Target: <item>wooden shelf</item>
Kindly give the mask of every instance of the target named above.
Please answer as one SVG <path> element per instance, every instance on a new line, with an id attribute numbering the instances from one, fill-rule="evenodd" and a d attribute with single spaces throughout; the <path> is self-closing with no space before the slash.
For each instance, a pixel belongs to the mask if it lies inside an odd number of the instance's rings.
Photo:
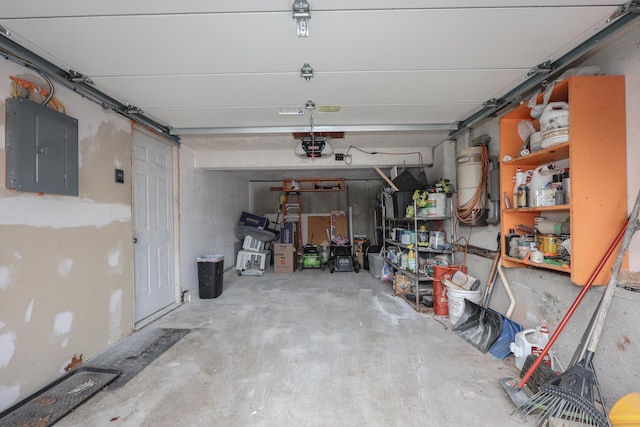
<path id="1" fill-rule="evenodd" d="M 513 266 L 529 266 L 552 270 L 553 270 L 565 273 L 571 273 L 571 265 L 567 264 L 563 266 L 556 265 L 543 262 L 544 263 L 535 263 L 531 261 L 518 258 L 508 257 L 510 256 L 503 256 L 503 262 L 504 266 L 508 267 Z"/>
<path id="2" fill-rule="evenodd" d="M 522 165 L 535 165 L 535 166 L 569 158 L 569 142 L 563 143 L 537 151 L 525 156 L 521 156 L 502 163 L 506 166 L 513 165 L 521 166 Z"/>
<path id="3" fill-rule="evenodd" d="M 294 179 L 283 179 L 283 191 L 288 192 L 326 192 L 343 191 L 345 187 L 343 178 L 298 178 Z"/>
<path id="4" fill-rule="evenodd" d="M 568 141 L 519 157 L 523 143 L 518 131 L 518 126 L 522 120 L 532 120 L 537 127 L 540 122 L 531 118 L 529 106 L 522 104 L 500 118 L 500 187 L 510 198 L 513 188 L 513 178 L 517 169 L 528 170 L 553 162 L 569 161 L 571 203 L 554 206 L 518 208 L 507 208 L 505 198 L 501 196 L 501 232 L 504 237 L 521 224 L 533 227 L 535 219 L 543 213 L 549 213 L 555 220 L 570 219 L 571 265 L 563 267 L 545 263 L 537 263 L 507 256 L 509 248 L 502 244 L 502 262 L 504 267 L 523 267 L 530 266 L 569 273 L 572 282 L 578 285 L 584 285 L 606 252 L 609 242 L 613 239 L 615 231 L 621 228 L 627 216 L 627 204 L 625 83 L 624 76 L 572 76 L 556 84 L 549 102 L 563 101 L 569 104 L 569 130 Z M 602 285 L 607 284 L 615 257 L 611 257 L 593 284 Z M 541 104 L 543 95 L 539 94 L 537 102 Z M 505 161 L 505 157 L 513 159 Z"/>

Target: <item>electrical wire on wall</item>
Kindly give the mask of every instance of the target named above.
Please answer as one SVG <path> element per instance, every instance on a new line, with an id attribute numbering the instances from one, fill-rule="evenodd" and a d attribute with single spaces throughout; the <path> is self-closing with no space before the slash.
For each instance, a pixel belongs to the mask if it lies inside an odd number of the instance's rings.
<path id="1" fill-rule="evenodd" d="M 14 76 L 10 76 L 12 87 L 12 97 L 15 98 L 21 97 L 32 101 L 36 101 L 61 113 L 65 114 L 66 110 L 63 104 L 55 98 L 53 97 L 54 91 L 54 86 L 50 79 L 42 73 L 39 73 L 49 85 L 49 90 L 39 87 L 36 83 L 20 78 Z"/>
<path id="2" fill-rule="evenodd" d="M 482 149 L 481 160 L 481 177 L 475 192 L 471 198 L 462 205 L 458 205 L 458 200 L 456 200 L 456 206 L 455 213 L 458 220 L 461 224 L 474 224 L 482 214 L 482 212 L 486 207 L 485 199 L 488 192 L 488 184 L 489 162 L 488 149 L 487 145 L 481 145 Z"/>
<path id="3" fill-rule="evenodd" d="M 355 146 L 350 145 L 346 152 L 344 156 L 344 163 L 347 165 L 351 165 L 352 161 L 352 154 L 350 154 L 352 148 L 353 149 L 368 155 L 381 155 L 398 156 L 413 155 L 417 155 L 419 160 L 420 169 L 423 173 L 425 168 L 422 153 L 418 151 L 406 152 L 394 152 L 372 151 L 367 151 Z"/>

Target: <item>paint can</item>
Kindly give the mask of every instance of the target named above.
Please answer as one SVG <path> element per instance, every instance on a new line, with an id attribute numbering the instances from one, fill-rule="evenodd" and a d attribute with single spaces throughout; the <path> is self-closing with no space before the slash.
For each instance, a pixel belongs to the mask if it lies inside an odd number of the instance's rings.
<path id="1" fill-rule="evenodd" d="M 538 236 L 539 240 L 539 247 L 545 256 L 557 256 L 557 242 L 558 240 L 556 234 L 547 234 Z"/>
<path id="2" fill-rule="evenodd" d="M 432 249 L 436 249 L 440 250 L 444 249 L 445 239 L 445 233 L 442 231 L 432 231 L 430 234 L 429 241 L 429 245 Z"/>
<path id="3" fill-rule="evenodd" d="M 451 265 L 447 266 L 441 265 L 434 265 L 433 270 L 434 314 L 441 316 L 449 316 L 448 299 L 447 295 L 448 291 L 446 286 L 441 283 L 445 280 L 450 280 L 457 271 L 467 272 L 467 267 L 462 265 Z"/>
<path id="4" fill-rule="evenodd" d="M 446 212 L 446 194 L 442 193 L 429 193 L 426 204 L 426 211 L 427 217 L 444 217 Z"/>
<path id="5" fill-rule="evenodd" d="M 417 245 L 421 246 L 429 246 L 429 233 L 424 225 L 421 225 L 417 235 L 418 239 Z"/>
<path id="6" fill-rule="evenodd" d="M 449 320 L 453 326 L 455 325 L 464 312 L 465 306 L 465 300 L 468 300 L 477 304 L 480 304 L 481 297 L 481 293 L 480 289 L 469 291 L 460 289 L 456 289 L 452 287 L 447 287 L 448 308 L 449 316 Z"/>

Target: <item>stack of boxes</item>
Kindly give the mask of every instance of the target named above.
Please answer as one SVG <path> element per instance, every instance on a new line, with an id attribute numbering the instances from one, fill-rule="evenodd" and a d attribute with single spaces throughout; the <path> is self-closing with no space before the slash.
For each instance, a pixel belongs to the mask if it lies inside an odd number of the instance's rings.
<path id="1" fill-rule="evenodd" d="M 279 274 L 292 274 L 298 266 L 298 258 L 295 246 L 295 242 L 297 238 L 296 231 L 296 222 L 284 222 L 281 224 L 280 237 L 280 243 L 274 243 L 273 247 L 274 257 L 274 273 Z"/>

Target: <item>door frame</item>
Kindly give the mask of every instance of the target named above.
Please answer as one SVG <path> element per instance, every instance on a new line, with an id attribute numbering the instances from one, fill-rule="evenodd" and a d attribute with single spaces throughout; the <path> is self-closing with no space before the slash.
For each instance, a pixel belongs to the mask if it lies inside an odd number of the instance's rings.
<path id="1" fill-rule="evenodd" d="M 172 179 L 172 215 L 173 231 L 172 235 L 173 243 L 173 262 L 174 302 L 166 307 L 136 322 L 135 313 L 135 300 L 133 301 L 132 308 L 134 312 L 132 316 L 133 322 L 133 331 L 138 330 L 158 319 L 179 306 L 182 302 L 181 288 L 179 279 L 180 275 L 179 216 L 180 201 L 179 172 L 179 144 L 172 140 L 154 132 L 143 126 L 132 122 L 131 131 L 131 162 L 132 180 L 133 178 L 133 151 L 134 147 L 133 140 L 135 132 L 143 133 L 159 142 L 168 145 L 171 149 Z M 133 259 L 134 273 L 132 278 L 133 284 L 132 288 L 133 298 L 135 299 L 135 271 L 136 263 Z M 133 247 L 136 230 L 135 229 L 135 221 L 132 221 L 132 236 L 131 241 Z M 132 219 L 135 214 L 133 211 L 135 204 L 132 184 L 131 190 L 132 194 Z M 132 247 L 132 254 L 136 250 Z"/>

